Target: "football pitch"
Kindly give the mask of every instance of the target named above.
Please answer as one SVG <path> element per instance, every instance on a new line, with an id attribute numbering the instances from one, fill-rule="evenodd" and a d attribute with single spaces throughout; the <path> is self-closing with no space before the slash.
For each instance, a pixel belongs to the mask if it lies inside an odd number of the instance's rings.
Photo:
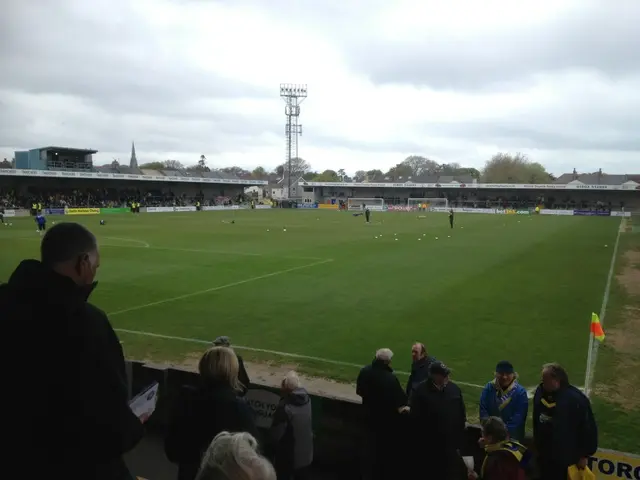
<path id="1" fill-rule="evenodd" d="M 291 364 L 308 374 L 351 382 L 380 346 L 393 349 L 395 369 L 409 371 L 411 343 L 424 341 L 430 353 L 451 366 L 453 380 L 462 383 L 471 419 L 477 414 L 478 388 L 490 379 L 497 360 L 513 361 L 523 386 L 536 387 L 542 364 L 556 360 L 568 369 L 573 384 L 583 386 L 591 312 L 600 312 L 610 271 L 613 281 L 604 326 L 606 332 L 623 321 L 620 312 L 638 300 L 617 284 L 622 260 L 611 270 L 614 247 L 620 240 L 619 258 L 639 250 L 638 234 L 620 233 L 621 218 L 458 214 L 454 230 L 449 229 L 447 214 L 427 213 L 423 219 L 412 213 L 372 213 L 371 225 L 347 212 L 315 210 L 242 210 L 234 211 L 64 217 L 85 224 L 98 236 L 103 260 L 92 301 L 108 313 L 129 358 L 178 363 L 197 356 L 218 335 L 229 335 L 248 360 Z M 604 343 L 595 379 L 605 387 L 595 401 L 603 446 L 634 451 L 640 442 L 640 410 L 636 402 L 621 400 L 610 392 L 618 385 L 611 379 L 622 368 L 640 367 L 631 351 L 627 356 Z M 14 218 L 12 227 L 0 227 L 0 281 L 6 281 L 19 260 L 38 256 L 39 237 L 31 218 Z M 635 373 L 632 387 L 637 399 L 639 374 Z"/>

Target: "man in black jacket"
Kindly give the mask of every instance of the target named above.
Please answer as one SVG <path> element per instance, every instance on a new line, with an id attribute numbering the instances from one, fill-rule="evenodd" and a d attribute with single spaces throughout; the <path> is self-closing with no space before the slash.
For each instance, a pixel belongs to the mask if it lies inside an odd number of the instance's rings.
<path id="1" fill-rule="evenodd" d="M 542 383 L 535 391 L 533 406 L 534 441 L 538 452 L 538 463 L 544 480 L 566 480 L 567 470 L 571 465 L 586 466 L 588 458 L 595 453 L 598 447 L 598 436 L 597 427 L 589 399 L 578 389 L 570 384 L 567 372 L 562 366 L 552 363 L 544 366 L 542 372 Z"/>
<path id="2" fill-rule="evenodd" d="M 2 358 L 4 383 L 11 390 L 2 395 L 3 433 L 10 440 L 2 450 L 3 464 L 20 466 L 22 472 L 19 476 L 31 478 L 100 479 L 127 480 L 132 478 L 122 458 L 123 454 L 133 448 L 143 436 L 142 424 L 129 407 L 124 357 L 120 343 L 105 314 L 87 301 L 96 284 L 94 280 L 100 259 L 95 237 L 82 225 L 62 222 L 49 230 L 41 242 L 41 261 L 31 260 L 22 261 L 11 276 L 8 283 L 0 286 L 0 308 L 3 332 Z"/>
<path id="3" fill-rule="evenodd" d="M 464 473 L 463 462 L 459 452 L 464 444 L 466 421 L 466 413 L 462 393 L 459 387 L 449 380 L 450 370 L 441 362 L 436 361 L 429 367 L 429 378 L 416 387 L 410 399 L 410 415 L 413 431 L 414 458 L 412 462 L 412 469 L 414 474 L 441 480 L 446 480 L 458 478 Z"/>
<path id="4" fill-rule="evenodd" d="M 393 478 L 403 478 L 396 469 L 399 463 L 398 458 L 402 449 L 399 441 L 402 437 L 402 420 L 401 415 L 408 412 L 407 400 L 404 392 L 390 365 L 394 353 L 390 349 L 384 348 L 376 351 L 376 356 L 372 363 L 363 368 L 358 376 L 356 393 L 361 397 L 365 418 L 365 471 L 364 475 L 365 479 L 372 478 L 388 479 Z"/>
<path id="5" fill-rule="evenodd" d="M 429 374 L 429 366 L 437 360 L 433 357 L 428 355 L 425 345 L 421 343 L 415 343 L 412 347 L 411 356 L 412 354 L 412 360 L 411 371 L 408 382 L 407 381 L 406 392 L 407 398 L 410 398 L 412 392 L 417 386 L 428 378 Z"/>

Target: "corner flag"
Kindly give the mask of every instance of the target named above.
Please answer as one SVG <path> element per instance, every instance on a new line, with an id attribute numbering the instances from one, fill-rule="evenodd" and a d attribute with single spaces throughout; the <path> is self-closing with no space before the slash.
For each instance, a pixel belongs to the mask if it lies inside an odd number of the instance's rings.
<path id="1" fill-rule="evenodd" d="M 590 330 L 594 337 L 596 339 L 601 342 L 605 339 L 605 334 L 600 322 L 599 316 L 595 313 L 592 313 L 592 317 Z"/>

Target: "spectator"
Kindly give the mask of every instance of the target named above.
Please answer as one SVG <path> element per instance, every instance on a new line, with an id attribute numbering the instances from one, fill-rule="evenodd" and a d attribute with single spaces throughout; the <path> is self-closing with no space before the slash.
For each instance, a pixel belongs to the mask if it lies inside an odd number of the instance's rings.
<path id="1" fill-rule="evenodd" d="M 428 379 L 419 385 L 414 391 L 410 401 L 410 412 L 412 424 L 415 452 L 416 457 L 412 461 L 414 474 L 421 474 L 427 477 L 442 480 L 457 479 L 466 472 L 459 452 L 464 444 L 466 421 L 466 413 L 462 393 L 459 387 L 449 380 L 450 371 L 446 365 L 441 362 L 437 361 L 430 366 Z"/>
<path id="2" fill-rule="evenodd" d="M 16 395 L 2 395 L 2 409 L 4 413 L 3 433 L 9 441 L 3 449 L 3 457 L 23 466 L 28 477 L 79 479 L 83 478 L 124 480 L 132 478 L 121 456 L 136 445 L 143 435 L 143 426 L 128 406 L 128 389 L 123 352 L 119 341 L 105 313 L 87 302 L 96 285 L 95 276 L 101 261 L 95 236 L 80 224 L 60 223 L 46 232 L 41 243 L 41 260 L 23 260 L 5 285 L 0 286 L 0 308 L 2 312 L 4 345 L 1 350 L 3 364 L 12 366 L 6 369 L 4 380 Z M 30 354 L 25 355 L 24 345 L 29 345 Z"/>
<path id="3" fill-rule="evenodd" d="M 526 480 L 526 469 L 530 460 L 530 453 L 524 446 L 517 442 L 509 439 L 509 431 L 501 418 L 492 416 L 485 419 L 482 429 L 482 441 L 486 454 L 481 469 L 480 475 L 482 480 Z M 479 478 L 474 472 L 469 472 L 469 479 Z"/>
<path id="4" fill-rule="evenodd" d="M 294 371 L 287 373 L 281 384 L 281 399 L 273 417 L 273 423 L 270 430 L 270 438 L 274 448 L 275 458 L 274 464 L 278 475 L 278 480 L 301 480 L 307 478 L 308 469 L 313 460 L 312 410 L 309 396 L 307 392 L 301 385 L 298 375 Z"/>
<path id="5" fill-rule="evenodd" d="M 501 418 L 507 426 L 511 440 L 523 441 L 525 432 L 525 426 L 528 410 L 528 398 L 526 389 L 517 382 L 517 375 L 512 364 L 507 361 L 500 361 L 497 365 L 495 371 L 495 378 L 485 386 L 480 399 L 480 420 L 483 421 L 492 416 Z"/>
<path id="6" fill-rule="evenodd" d="M 412 360 L 411 371 L 408 382 L 407 381 L 406 392 L 407 398 L 410 398 L 412 392 L 417 386 L 428 378 L 429 372 L 429 367 L 436 359 L 433 357 L 428 355 L 425 345 L 421 343 L 415 343 L 412 347 L 411 356 L 412 354 Z"/>
<path id="7" fill-rule="evenodd" d="M 201 382 L 198 387 L 184 386 L 174 404 L 171 412 L 165 445 L 165 451 L 169 460 L 179 465 L 178 480 L 193 480 L 198 470 L 202 454 L 215 436 L 223 431 L 246 432 L 256 435 L 257 431 L 253 413 L 248 404 L 237 396 L 241 389 L 238 379 L 239 363 L 233 350 L 225 347 L 213 347 L 206 351 L 199 363 L 199 370 Z"/>
<path id="8" fill-rule="evenodd" d="M 587 459 L 596 452 L 598 445 L 598 436 L 597 427 L 589 400 L 579 389 L 571 385 L 566 370 L 557 363 L 545 364 L 542 371 L 542 382 L 535 391 L 533 413 L 534 442 L 538 452 L 538 461 L 544 480 L 566 480 L 568 467 L 575 465 L 583 469 L 587 464 Z"/>
<path id="9" fill-rule="evenodd" d="M 365 478 L 375 478 L 386 479 L 398 477 L 396 468 L 398 464 L 397 458 L 399 453 L 397 438 L 401 435 L 401 427 L 400 414 L 408 411 L 406 396 L 400 384 L 391 367 L 393 352 L 386 347 L 377 351 L 373 362 L 361 370 L 357 379 L 357 386 L 356 393 L 361 397 L 364 410 L 365 420 L 364 433 L 365 449 Z"/>
<path id="10" fill-rule="evenodd" d="M 240 383 L 242 387 L 241 396 L 245 396 L 248 390 L 250 385 L 250 381 L 249 376 L 246 370 L 242 357 L 236 353 L 239 365 L 239 371 L 238 378 Z M 221 346 L 231 348 L 231 343 L 229 337 L 225 336 L 218 336 L 214 341 L 214 346 Z"/>
<path id="11" fill-rule="evenodd" d="M 213 440 L 204 454 L 196 480 L 276 480 L 276 475 L 271 464 L 257 452 L 258 444 L 255 438 L 248 433 L 238 433 L 220 432 Z"/>

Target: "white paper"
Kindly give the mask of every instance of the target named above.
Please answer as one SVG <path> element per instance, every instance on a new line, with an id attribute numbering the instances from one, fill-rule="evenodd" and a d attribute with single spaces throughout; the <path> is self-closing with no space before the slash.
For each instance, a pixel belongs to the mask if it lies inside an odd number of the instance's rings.
<path id="1" fill-rule="evenodd" d="M 129 405 L 134 414 L 139 418 L 144 421 L 153 413 L 156 407 L 159 388 L 159 382 L 155 382 L 130 401 Z"/>

